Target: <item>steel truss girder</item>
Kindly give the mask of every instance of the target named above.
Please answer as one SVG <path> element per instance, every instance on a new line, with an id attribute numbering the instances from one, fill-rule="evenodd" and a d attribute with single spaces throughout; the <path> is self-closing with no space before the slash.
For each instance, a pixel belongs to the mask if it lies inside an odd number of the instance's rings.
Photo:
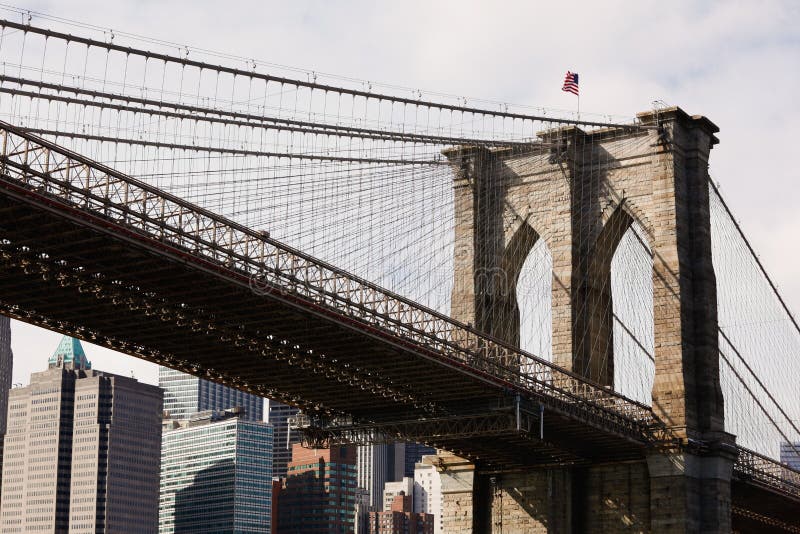
<path id="1" fill-rule="evenodd" d="M 540 424 L 540 414 L 528 410 L 502 409 L 468 415 L 362 424 L 334 421 L 328 424 L 308 418 L 297 422 L 303 445 L 311 448 L 350 445 L 388 444 L 400 442 L 414 442 L 452 451 L 485 467 L 501 468 L 510 466 L 493 465 L 478 454 L 468 450 L 459 450 L 457 443 L 477 439 L 484 441 L 496 438 L 498 444 L 505 440 L 512 440 L 524 443 L 530 454 L 520 455 L 511 447 L 508 454 L 516 457 L 516 466 L 527 465 L 573 465 L 587 462 L 584 458 L 566 451 L 542 439 Z M 542 459 L 535 460 L 530 451 L 542 451 Z"/>
<path id="2" fill-rule="evenodd" d="M 235 223 L 7 124 L 0 123 L 2 143 L 2 170 L 7 180 L 89 213 L 97 215 L 158 242 L 179 248 L 249 279 L 252 291 L 277 299 L 288 297 L 304 300 L 377 330 L 401 343 L 448 360 L 454 368 L 497 387 L 517 389 L 529 396 L 546 400 L 551 407 L 615 433 L 646 442 L 664 440 L 667 434 L 664 425 L 654 417 L 651 409 L 545 361 L 485 336 L 467 326 Z M 526 371 L 507 365 L 502 362 L 518 362 Z"/>
<path id="3" fill-rule="evenodd" d="M 117 305 L 159 317 L 161 321 L 189 327 L 194 331 L 211 331 L 223 341 L 260 356 L 282 361 L 303 371 L 326 375 L 341 381 L 357 382 L 370 388 L 378 394 L 391 397 L 398 401 L 415 405 L 419 411 L 434 410 L 433 406 L 415 398 L 412 394 L 393 385 L 383 384 L 379 377 L 366 377 L 351 369 L 345 369 L 312 355 L 285 340 L 275 339 L 268 335 L 253 337 L 250 333 L 221 323 L 209 312 L 179 305 L 158 295 L 147 293 L 106 278 L 98 273 L 89 273 L 76 266 L 48 258 L 46 254 L 8 243 L 0 243 L 0 264 L 2 270 L 19 269 L 29 275 L 38 275 L 44 280 L 56 281 L 60 286 L 76 288 L 79 292 L 91 294 L 98 300 L 110 301 Z M 111 338 L 81 326 L 39 317 L 35 322 L 74 336 L 140 357 L 245 391 L 302 407 L 313 413 L 322 408 L 305 402 L 275 388 L 266 390 L 216 369 L 178 358 L 162 351 Z M 21 309 L 0 299 L 0 309 L 4 314 L 29 322 L 37 315 L 34 311 Z M 334 415 L 323 407 L 321 411 Z"/>
<path id="4" fill-rule="evenodd" d="M 299 429 L 309 447 L 319 448 L 335 445 L 349 445 L 388 444 L 400 442 L 414 442 L 432 446 L 440 445 L 444 440 L 504 435 L 511 433 L 529 434 L 529 430 L 517 428 L 515 419 L 512 414 L 487 416 L 460 416 L 358 425 L 346 426 L 332 426 L 324 427 L 310 426 Z M 531 418 L 526 414 L 522 422 L 527 426 L 532 426 Z"/>

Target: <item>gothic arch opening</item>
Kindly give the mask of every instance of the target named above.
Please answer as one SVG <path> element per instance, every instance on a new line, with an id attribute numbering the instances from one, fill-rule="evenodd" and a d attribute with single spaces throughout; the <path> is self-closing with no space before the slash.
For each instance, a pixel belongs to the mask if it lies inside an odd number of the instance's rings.
<path id="1" fill-rule="evenodd" d="M 527 221 L 523 221 L 514 228 L 506 228 L 502 253 L 493 267 L 475 270 L 475 288 L 476 324 L 479 329 L 513 346 L 518 347 L 541 358 L 552 360 L 552 322 L 551 315 L 552 259 L 546 243 Z M 516 360 L 503 363 L 527 372 L 528 363 Z"/>
<path id="2" fill-rule="evenodd" d="M 546 242 L 540 236 L 526 221 L 521 224 L 508 241 L 500 265 L 500 269 L 505 282 L 505 295 L 501 298 L 507 311 L 505 320 L 500 323 L 505 325 L 504 339 L 525 351 L 552 362 L 552 321 L 551 298 L 553 274 L 553 260 Z M 525 371 L 525 363 L 521 361 L 523 373 Z"/>
<path id="3" fill-rule="evenodd" d="M 612 260 L 620 242 L 633 222 L 633 218 L 622 207 L 618 207 L 611 215 L 597 236 L 587 255 L 579 261 L 586 262 L 572 269 L 579 274 L 572 313 L 574 322 L 573 337 L 574 347 L 573 360 L 574 370 L 579 374 L 605 386 L 613 387 L 615 366 L 613 345 L 614 331 L 613 294 L 611 283 L 611 270 Z"/>
<path id="4" fill-rule="evenodd" d="M 574 328 L 574 370 L 592 380 L 649 404 L 654 372 L 653 356 L 654 338 L 653 301 L 653 269 L 652 256 L 644 228 L 622 204 L 612 213 L 599 233 L 587 257 L 584 277 L 577 289 L 573 308 Z"/>
<path id="5" fill-rule="evenodd" d="M 516 275 L 514 290 L 518 307 L 519 345 L 521 349 L 546 360 L 552 361 L 552 295 L 553 267 L 552 256 L 546 243 L 543 239 L 539 239 L 529 247 Z"/>
<path id="6" fill-rule="evenodd" d="M 495 278 L 495 284 L 485 284 L 493 289 L 494 294 L 492 296 L 494 317 L 490 320 L 493 335 L 515 346 L 520 346 L 520 323 L 519 302 L 516 291 L 519 277 L 523 266 L 530 251 L 540 239 L 539 235 L 527 222 L 523 222 L 517 229 L 505 245 L 497 271 L 492 273 L 478 273 L 479 276 Z"/>
<path id="7" fill-rule="evenodd" d="M 650 404 L 655 372 L 654 345 L 653 256 L 644 231 L 639 222 L 633 221 L 618 243 L 610 265 L 610 276 L 612 300 L 614 374 L 615 390 L 637 401 Z"/>

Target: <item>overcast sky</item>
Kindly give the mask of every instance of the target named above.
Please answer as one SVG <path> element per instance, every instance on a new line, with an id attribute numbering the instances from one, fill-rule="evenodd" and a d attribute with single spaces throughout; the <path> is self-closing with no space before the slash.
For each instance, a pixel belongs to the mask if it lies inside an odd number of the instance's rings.
<path id="1" fill-rule="evenodd" d="M 627 116 L 649 109 L 654 99 L 681 106 L 689 113 L 706 115 L 720 127 L 720 144 L 712 153 L 711 172 L 793 310 L 800 310 L 800 281 L 796 261 L 800 260 L 800 195 L 793 137 L 800 118 L 797 100 L 800 90 L 800 2 L 571 2 L 558 6 L 551 2 L 428 1 L 381 2 L 170 1 L 46 0 L 16 6 L 118 30 L 287 65 L 385 83 L 511 103 L 560 108 L 574 107 L 574 96 L 560 90 L 566 69 L 580 73 L 581 110 Z M 12 343 L 15 354 L 14 382 L 27 383 L 30 372 L 44 367 L 60 336 L 16 321 L 12 325 Z M 86 344 L 86 349 L 96 368 L 156 382 L 156 366 Z"/>

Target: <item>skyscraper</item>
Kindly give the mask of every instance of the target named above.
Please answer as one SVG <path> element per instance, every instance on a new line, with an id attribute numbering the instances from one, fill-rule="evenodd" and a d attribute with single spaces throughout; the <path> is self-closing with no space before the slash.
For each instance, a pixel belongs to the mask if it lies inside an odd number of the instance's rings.
<path id="1" fill-rule="evenodd" d="M 259 421 L 263 420 L 263 398 L 212 382 L 175 370 L 165 367 L 159 367 L 159 385 L 164 391 L 164 411 L 168 413 L 168 417 L 174 419 L 186 419 L 199 412 L 210 411 L 221 411 L 238 406 L 245 409 L 244 419 Z"/>
<path id="2" fill-rule="evenodd" d="M 179 428 L 163 432 L 159 533 L 190 532 L 197 534 L 227 532 L 250 534 L 270 533 L 272 481 L 272 427 L 267 423 L 242 419 L 232 410 L 225 412 L 207 412 L 181 422 L 171 422 Z"/>
<path id="3" fill-rule="evenodd" d="M 356 479 L 355 459 L 356 461 L 355 447 L 335 447 L 327 449 L 307 449 L 296 443 L 292 451 L 292 459 L 288 466 L 287 477 L 279 501 L 279 523 L 277 531 L 280 534 L 351 534 L 354 530 Z"/>
<path id="4" fill-rule="evenodd" d="M 404 471 L 403 476 L 413 478 L 416 464 L 420 462 L 423 456 L 436 454 L 436 448 L 417 443 L 408 442 L 403 444 L 404 446 Z"/>
<path id="5" fill-rule="evenodd" d="M 11 390 L 9 397 L 8 426 L 5 443 L 0 510 L 0 530 L 5 533 L 34 531 L 82 533 L 130 532 L 151 532 L 156 529 L 158 517 L 159 450 L 161 426 L 162 393 L 158 387 L 139 383 L 134 379 L 93 370 L 79 341 L 65 336 L 49 360 L 47 371 L 32 373 L 30 386 Z"/>
<path id="6" fill-rule="evenodd" d="M 289 430 L 288 419 L 295 416 L 299 413 L 299 409 L 271 400 L 269 402 L 268 422 L 273 426 L 274 432 L 273 467 L 273 477 L 285 478 L 287 474 L 287 467 L 292 458 L 292 445 L 300 441 L 299 433 L 295 430 Z"/>
<path id="7" fill-rule="evenodd" d="M 358 487 L 369 492 L 369 511 L 381 511 L 383 506 L 383 492 L 386 482 L 392 482 L 402 480 L 405 466 L 404 444 L 399 443 L 395 444 L 374 444 L 357 447 L 357 467 Z"/>
<path id="8" fill-rule="evenodd" d="M 791 443 L 787 442 L 782 442 L 780 448 L 780 461 L 797 470 L 800 470 L 800 446 L 800 442 L 795 442 Z"/>
<path id="9" fill-rule="evenodd" d="M 437 459 L 435 455 L 428 455 L 420 462 L 416 464 L 414 473 L 413 508 L 414 512 L 422 512 L 432 515 L 434 522 L 435 534 L 443 534 L 443 521 L 442 517 L 443 507 L 443 501 L 441 479 L 440 474 L 435 466 Z"/>

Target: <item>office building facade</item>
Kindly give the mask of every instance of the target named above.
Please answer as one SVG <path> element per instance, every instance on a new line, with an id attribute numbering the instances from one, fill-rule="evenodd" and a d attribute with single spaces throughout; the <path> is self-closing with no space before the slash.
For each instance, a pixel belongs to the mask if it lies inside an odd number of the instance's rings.
<path id="1" fill-rule="evenodd" d="M 413 477 L 404 477 L 399 481 L 386 483 L 383 493 L 383 504 L 381 512 L 396 512 L 424 514 L 424 517 L 403 517 L 397 514 L 369 515 L 370 531 L 385 532 L 389 528 L 422 528 L 421 524 L 430 522 L 434 532 L 438 534 L 442 532 L 442 503 L 441 478 L 435 466 L 436 456 L 427 456 L 426 461 L 417 463 L 413 473 Z M 397 499 L 400 495 L 404 496 L 409 502 L 402 501 L 403 509 L 397 509 Z"/>
<path id="2" fill-rule="evenodd" d="M 32 374 L 30 385 L 10 391 L 0 507 L 0 531 L 4 533 L 17 532 L 68 532 L 72 533 L 153 532 L 157 527 L 162 396 L 160 388 L 140 383 L 134 379 L 93 370 L 79 341 L 65 336 L 49 361 L 47 371 Z"/>
<path id="3" fill-rule="evenodd" d="M 272 466 L 272 452 L 273 434 L 270 424 L 240 418 L 234 409 L 226 412 L 209 412 L 196 415 L 190 419 L 173 423 L 176 428 L 164 432 L 162 446 L 159 533 L 190 532 L 197 534 L 227 532 L 250 534 L 269 533 L 271 524 Z"/>
<path id="4" fill-rule="evenodd" d="M 307 449 L 296 443 L 292 451 L 292 459 L 289 463 L 285 483 L 280 495 L 277 533 L 282 534 L 352 534 L 355 528 L 356 462 L 356 452 L 354 447 L 335 447 L 327 449 Z"/>
<path id="5" fill-rule="evenodd" d="M 222 411 L 235 407 L 242 407 L 245 411 L 243 418 L 254 421 L 263 421 L 263 398 L 165 367 L 159 367 L 159 385 L 164 391 L 164 412 L 169 419 L 188 419 L 198 412 L 213 411 Z"/>
<path id="6" fill-rule="evenodd" d="M 434 534 L 434 519 L 430 514 L 414 512 L 412 508 L 413 497 L 400 490 L 392 499 L 387 510 L 369 513 L 369 534 Z"/>
<path id="7" fill-rule="evenodd" d="M 416 465 L 421 461 L 424 455 L 436 455 L 436 448 L 417 443 L 408 442 L 403 444 L 404 454 L 404 477 L 413 477 Z"/>
<path id="8" fill-rule="evenodd" d="M 357 466 L 358 486 L 369 493 L 369 511 L 380 511 L 383 507 L 383 491 L 386 483 L 402 480 L 404 471 L 405 458 L 403 444 L 374 444 L 357 447 Z"/>
<path id="9" fill-rule="evenodd" d="M 273 464 L 273 477 L 284 478 L 287 476 L 287 467 L 292 458 L 292 446 L 300 441 L 300 437 L 298 431 L 289 429 L 289 419 L 297 415 L 300 411 L 296 408 L 269 399 L 268 418 L 268 422 L 272 425 L 274 433 Z"/>
<path id="10" fill-rule="evenodd" d="M 795 442 L 791 443 L 782 441 L 780 451 L 780 461 L 783 463 L 796 470 L 800 470 L 800 442 Z"/>
<path id="11" fill-rule="evenodd" d="M 433 518 L 435 534 L 444 534 L 442 517 L 443 503 L 441 477 L 436 467 L 437 459 L 436 455 L 426 455 L 415 465 L 414 476 L 413 501 L 413 511 L 428 514 Z"/>
<path id="12" fill-rule="evenodd" d="M 401 481 L 391 482 L 386 482 L 383 493 L 383 501 L 381 511 L 390 511 L 396 496 L 401 494 L 407 496 L 414 496 L 414 479 L 410 477 L 404 477 Z M 412 509 L 412 511 L 420 511 L 416 509 Z"/>
<path id="13" fill-rule="evenodd" d="M 2 458 L 3 436 L 6 434 L 9 391 L 12 386 L 13 360 L 13 355 L 11 347 L 11 335 L 10 318 L 4 316 L 0 316 L 0 473 L 2 468 Z"/>

